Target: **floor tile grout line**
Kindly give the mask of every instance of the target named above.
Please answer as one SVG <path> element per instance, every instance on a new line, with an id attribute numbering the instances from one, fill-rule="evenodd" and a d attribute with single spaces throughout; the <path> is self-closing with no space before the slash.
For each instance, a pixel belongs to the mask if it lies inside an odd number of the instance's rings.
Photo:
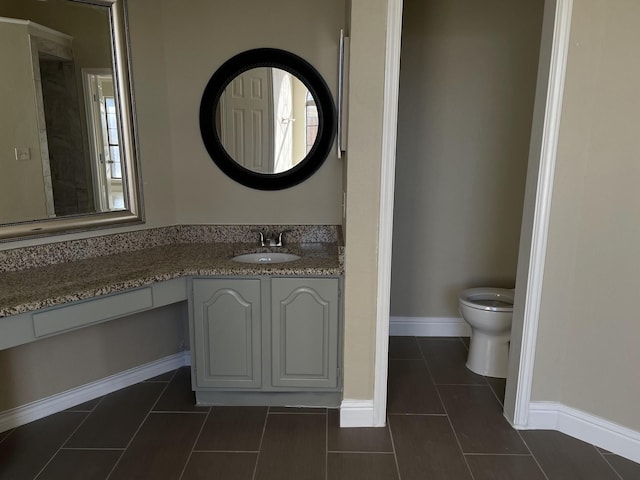
<path id="1" fill-rule="evenodd" d="M 499 403 L 503 410 L 504 412 L 504 406 L 503 402 L 496 391 L 494 389 L 492 385 L 488 382 L 487 382 L 490 389 L 493 394 Z"/>
<path id="2" fill-rule="evenodd" d="M 252 480 L 255 480 L 257 473 L 257 469 L 260 458 L 261 451 L 267 424 L 271 407 L 267 407 L 267 411 L 265 415 L 264 423 L 263 424 L 263 428 L 258 447 L 258 453 L 256 456 L 253 473 L 252 476 Z"/>
<path id="3" fill-rule="evenodd" d="M 208 414 L 210 410 L 206 409 L 208 410 L 194 411 L 188 411 L 174 410 L 176 411 L 168 410 L 152 410 L 150 413 L 162 415 L 171 414 L 179 414 L 192 415 L 190 414 L 199 415 L 208 415 Z"/>
<path id="4" fill-rule="evenodd" d="M 487 379 L 487 377 L 484 377 L 485 381 L 493 393 L 500 403 L 500 405 L 504 411 L 504 400 L 500 399 L 500 397 L 493 387 L 493 385 Z M 464 342 L 463 338 L 468 338 L 466 337 L 458 337 L 458 338 L 464 347 L 464 348 L 467 352 L 467 355 L 469 352 L 469 348 L 465 342 Z"/>
<path id="5" fill-rule="evenodd" d="M 529 446 L 522 434 L 520 430 L 516 430 L 516 431 L 529 452 L 530 452 L 536 464 L 542 473 L 545 479 L 549 480 L 549 478 L 547 474 L 538 460 L 532 449 Z"/>
<path id="6" fill-rule="evenodd" d="M 173 373 L 166 383 L 167 385 L 168 386 L 174 379 L 177 375 L 177 374 L 180 369 L 181 368 L 178 368 L 174 370 Z"/>
<path id="7" fill-rule="evenodd" d="M 463 458 L 469 472 L 472 480 L 476 478 L 475 477 L 468 462 L 463 449 L 457 433 L 454 427 L 448 412 L 447 413 L 446 417 L 455 439 Z M 436 387 L 436 390 L 445 411 L 447 411 L 446 407 L 442 401 L 442 399 L 439 391 Z"/>
<path id="8" fill-rule="evenodd" d="M 328 450 L 328 453 L 333 454 L 366 454 L 387 455 L 391 455 L 395 453 L 392 451 L 365 451 L 345 450 Z M 370 427 L 366 427 L 364 428 L 368 428 Z"/>
<path id="9" fill-rule="evenodd" d="M 533 459 L 533 454 L 521 453 L 523 454 L 511 453 L 502 453 L 480 452 L 462 453 L 466 457 L 524 457 L 532 457 Z"/>
<path id="10" fill-rule="evenodd" d="M 442 400 L 442 398 L 438 389 L 438 385 L 436 383 L 430 367 L 428 362 L 425 357 L 424 359 L 423 357 L 423 361 L 427 371 L 428 375 L 432 382 L 436 391 L 439 400 L 443 410 L 444 411 L 446 416 L 448 416 L 448 413 L 446 409 Z M 422 350 L 422 349 L 418 342 L 418 345 L 422 353 Z"/>
<path id="11" fill-rule="evenodd" d="M 78 430 L 86 421 L 88 419 L 92 412 L 87 413 L 79 424 L 73 430 L 60 445 L 56 451 L 49 458 L 45 464 L 34 477 L 35 480 L 40 476 L 47 467 L 63 448 L 72 437 Z M 95 406 L 102 402 L 103 396 Z M 68 413 L 81 413 L 79 412 L 65 412 Z"/>
<path id="12" fill-rule="evenodd" d="M 398 461 L 396 449 L 392 431 L 390 423 L 390 418 L 388 414 L 387 415 L 386 419 L 387 423 L 387 427 L 392 447 L 396 469 L 398 476 L 398 480 L 402 480 L 402 479 L 399 466 L 399 461 Z"/>
<path id="13" fill-rule="evenodd" d="M 168 388 L 171 383 L 176 376 L 177 370 L 175 370 L 174 374 L 171 378 L 171 381 L 167 382 L 162 390 L 161 390 L 153 404 L 143 419 L 138 426 L 136 430 L 125 447 L 117 461 L 116 461 L 108 475 L 106 476 L 105 480 L 109 480 L 129 448 L 140 431 L 142 427 L 152 413 L 154 408 L 157 404 L 162 396 Z"/>
<path id="14" fill-rule="evenodd" d="M 15 432 L 17 428 L 20 428 L 18 427 L 14 427 L 16 428 L 10 429 L 8 430 L 9 434 L 8 432 L 1 440 L 0 438 L 0 445 L 9 437 Z M 2 433 L 4 433 L 3 431 Z"/>
<path id="15" fill-rule="evenodd" d="M 178 367 L 180 368 L 174 369 L 171 373 L 173 374 L 166 380 L 157 380 L 153 381 L 152 379 L 148 379 L 141 382 L 139 383 L 164 383 L 168 384 L 171 383 L 177 374 L 178 370 L 183 367 Z M 170 372 L 166 372 L 164 373 L 168 373 Z"/>
<path id="16" fill-rule="evenodd" d="M 106 448 L 86 447 L 64 447 L 59 450 L 70 451 L 124 451 L 124 448 Z"/>
<path id="17" fill-rule="evenodd" d="M 480 377 L 485 381 L 484 385 L 478 384 L 441 384 L 435 383 L 429 364 L 425 356 L 425 363 L 431 377 L 434 382 L 437 392 L 443 407 L 447 411 L 444 401 L 443 403 L 439 387 L 453 386 L 474 387 L 488 387 L 493 396 L 495 397 L 502 409 L 504 408 L 503 404 L 499 399 L 497 394 L 490 383 L 484 375 Z M 459 441 L 458 435 L 454 428 L 450 417 L 447 412 L 447 415 L 450 425 L 458 442 L 461 451 L 472 475 L 473 476 L 470 466 L 467 461 L 466 457 L 467 453 L 464 452 Z M 468 348 L 462 339 L 462 337 L 457 337 L 465 347 L 468 352 Z M 533 455 L 526 442 L 525 445 L 532 456 Z M 418 341 L 418 344 L 424 356 L 424 352 Z M 524 441 L 521 435 L 519 435 L 520 439 Z"/>
<path id="18" fill-rule="evenodd" d="M 489 382 L 486 379 L 486 377 L 480 375 L 484 383 L 480 384 L 458 383 L 437 383 L 433 374 L 431 375 L 434 385 L 449 385 L 472 386 L 489 386 Z M 415 337 L 420 351 L 424 361 L 428 368 L 430 369 L 429 364 L 424 351 L 418 340 L 419 337 Z M 462 340 L 462 337 L 444 337 L 447 338 L 457 338 L 464 346 L 466 351 L 468 352 L 468 349 Z M 421 337 L 424 338 L 436 338 L 434 337 Z M 473 374 L 478 375 L 474 371 Z"/>
<path id="19" fill-rule="evenodd" d="M 231 453 L 235 454 L 246 453 L 257 453 L 260 451 L 258 450 L 204 450 L 194 449 L 192 453 Z"/>
<path id="20" fill-rule="evenodd" d="M 429 377 L 431 381 L 438 396 L 439 401 L 443 411 L 445 412 L 444 415 L 448 417 L 448 414 L 445 407 L 439 392 L 433 375 L 429 366 L 429 364 L 425 357 L 424 353 L 420 344 L 417 337 L 413 337 L 418 345 L 418 348 L 422 356 L 422 360 L 427 371 Z"/>
<path id="21" fill-rule="evenodd" d="M 184 464 L 178 480 L 182 480 L 183 476 L 191 459 L 198 441 L 205 426 L 214 408 L 215 407 L 209 407 L 208 411 L 206 412 L 206 416 L 203 421 L 198 433 L 195 438 L 188 456 Z"/>
<path id="22" fill-rule="evenodd" d="M 598 448 L 594 446 L 597 452 L 598 452 L 605 462 L 621 480 L 625 480 L 623 478 L 609 461 L 604 453 Z"/>
<path id="23" fill-rule="evenodd" d="M 101 404 L 104 399 L 108 394 L 105 394 L 100 397 L 96 403 L 91 409 L 87 410 L 73 410 L 74 406 L 69 408 L 64 411 L 71 412 L 77 412 L 81 413 L 86 412 L 91 413 Z M 95 400 L 95 397 L 94 399 L 88 400 L 84 402 L 82 402 L 78 405 L 81 405 L 90 401 Z"/>
<path id="24" fill-rule="evenodd" d="M 475 480 L 473 473 L 465 455 L 462 447 L 457 433 L 452 423 L 450 416 L 446 407 L 443 401 L 438 385 L 436 385 L 430 368 L 425 358 L 425 364 L 429 375 L 431 379 L 434 383 L 435 389 L 442 407 L 445 413 L 446 413 L 446 417 L 459 449 L 465 464 L 472 480 Z"/>

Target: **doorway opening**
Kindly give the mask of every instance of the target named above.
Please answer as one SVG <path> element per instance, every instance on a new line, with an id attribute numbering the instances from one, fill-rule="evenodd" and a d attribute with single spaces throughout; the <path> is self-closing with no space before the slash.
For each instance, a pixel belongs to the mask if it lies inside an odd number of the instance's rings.
<path id="1" fill-rule="evenodd" d="M 512 351 L 505 403 L 505 415 L 515 427 L 527 425 L 537 326 L 537 315 L 539 310 L 554 169 L 571 19 L 572 0 L 546 0 L 534 115 L 527 179 L 527 187 L 519 253 L 515 309 L 511 343 Z M 389 0 L 386 68 L 387 72 L 384 103 L 383 150 L 378 268 L 378 297 L 373 425 L 385 424 L 389 319 L 389 302 L 391 263 L 391 251 L 395 170 L 396 125 L 402 13 L 402 0 Z"/>

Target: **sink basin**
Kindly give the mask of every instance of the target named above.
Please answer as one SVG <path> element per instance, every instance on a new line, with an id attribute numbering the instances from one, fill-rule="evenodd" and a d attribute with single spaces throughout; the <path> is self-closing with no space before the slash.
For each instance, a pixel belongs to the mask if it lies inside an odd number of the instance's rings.
<path id="1" fill-rule="evenodd" d="M 232 258 L 231 260 L 235 262 L 244 263 L 262 264 L 271 263 L 280 263 L 291 262 L 300 259 L 300 256 L 294 254 L 274 252 L 276 253 L 255 253 L 239 255 Z"/>

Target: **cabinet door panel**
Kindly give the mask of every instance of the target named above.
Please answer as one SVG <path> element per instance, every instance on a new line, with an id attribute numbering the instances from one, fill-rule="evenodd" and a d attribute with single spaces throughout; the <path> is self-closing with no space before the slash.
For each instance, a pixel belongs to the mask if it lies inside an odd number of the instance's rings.
<path id="1" fill-rule="evenodd" d="M 332 388 L 337 386 L 338 310 L 338 279 L 277 278 L 272 280 L 272 385 L 279 387 L 313 387 Z"/>
<path id="2" fill-rule="evenodd" d="M 260 309 L 260 281 L 240 279 L 195 279 L 193 283 L 194 311 L 193 309 L 196 382 L 199 387 L 255 388 L 261 386 L 261 332 Z"/>

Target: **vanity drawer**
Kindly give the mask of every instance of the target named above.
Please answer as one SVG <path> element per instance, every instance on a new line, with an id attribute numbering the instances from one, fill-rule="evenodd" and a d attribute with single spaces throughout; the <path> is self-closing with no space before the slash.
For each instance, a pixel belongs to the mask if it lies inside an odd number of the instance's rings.
<path id="1" fill-rule="evenodd" d="M 34 314 L 33 319 L 34 332 L 36 337 L 40 337 L 82 327 L 123 316 L 153 307 L 153 297 L 151 287 L 145 288 L 100 298 L 94 298 L 90 300 Z"/>

